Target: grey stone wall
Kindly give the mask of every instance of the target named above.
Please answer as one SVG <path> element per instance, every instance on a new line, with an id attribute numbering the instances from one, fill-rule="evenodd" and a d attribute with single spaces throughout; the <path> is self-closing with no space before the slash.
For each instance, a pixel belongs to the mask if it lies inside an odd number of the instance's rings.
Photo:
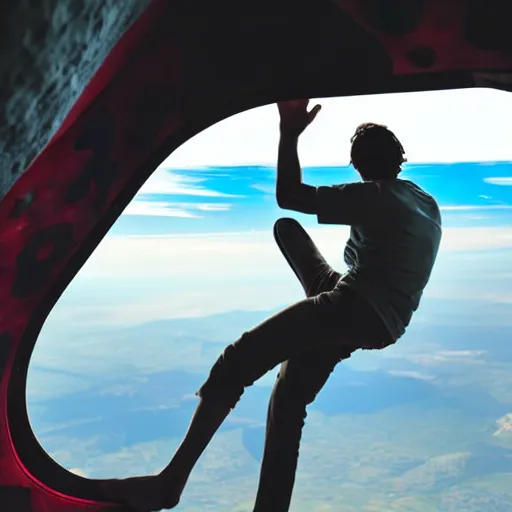
<path id="1" fill-rule="evenodd" d="M 54 134 L 90 79 L 118 40 L 147 6 L 151 0 L 18 0 L 0 3 L 0 199 L 4 195 Z"/>

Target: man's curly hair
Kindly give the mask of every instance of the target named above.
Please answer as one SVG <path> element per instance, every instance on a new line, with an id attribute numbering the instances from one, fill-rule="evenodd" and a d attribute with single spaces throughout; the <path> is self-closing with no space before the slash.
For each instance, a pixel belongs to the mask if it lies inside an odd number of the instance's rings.
<path id="1" fill-rule="evenodd" d="M 402 164 L 406 161 L 404 148 L 393 132 L 388 129 L 385 125 L 367 122 L 359 125 L 350 140 L 352 145 L 351 150 L 351 162 L 355 169 L 363 174 L 367 178 L 376 180 L 394 178 L 400 173 Z"/>

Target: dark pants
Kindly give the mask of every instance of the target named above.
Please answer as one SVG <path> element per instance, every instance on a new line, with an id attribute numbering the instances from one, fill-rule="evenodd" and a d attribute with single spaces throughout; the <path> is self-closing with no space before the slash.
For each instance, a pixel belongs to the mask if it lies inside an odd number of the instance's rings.
<path id="1" fill-rule="evenodd" d="M 310 238 L 297 221 L 285 218 L 277 221 L 274 227 L 274 236 L 282 252 L 304 288 L 307 298 L 283 310 L 242 335 L 236 342 L 228 346 L 213 367 L 207 380 L 197 394 L 203 398 L 226 401 L 234 407 L 245 389 L 270 370 L 282 363 L 271 397 L 268 410 L 265 446 L 259 485 L 254 512 L 288 512 L 290 504 L 298 458 L 300 440 L 306 414 L 306 406 L 312 403 L 339 361 L 349 357 L 358 348 L 378 349 L 394 343 L 383 323 L 371 307 L 340 280 L 341 276 L 328 265 Z"/>

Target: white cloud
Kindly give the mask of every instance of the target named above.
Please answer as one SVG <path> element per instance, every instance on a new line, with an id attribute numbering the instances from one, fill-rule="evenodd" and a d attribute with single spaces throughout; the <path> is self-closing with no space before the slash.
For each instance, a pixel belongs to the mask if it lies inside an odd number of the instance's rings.
<path id="1" fill-rule="evenodd" d="M 86 472 L 79 468 L 73 468 L 69 470 L 69 471 L 74 474 L 85 478 L 88 478 Z"/>
<path id="2" fill-rule="evenodd" d="M 201 218 L 197 215 L 180 208 L 178 208 L 166 202 L 149 201 L 139 200 L 133 200 L 123 212 L 123 215 L 131 215 L 152 216 L 169 217 L 192 218 Z"/>
<path id="3" fill-rule="evenodd" d="M 106 237 L 96 250 L 81 272 L 84 276 L 95 277 L 129 276 L 133 278 L 166 277 L 189 275 L 198 278 L 203 275 L 208 276 L 224 276 L 231 278 L 246 278 L 249 274 L 255 278 L 282 275 L 284 262 L 273 240 L 272 230 L 211 234 L 143 236 L 116 236 Z M 459 228 L 445 228 L 441 246 L 441 252 L 492 250 L 512 247 L 512 228 L 504 227 L 463 227 Z M 339 266 L 343 265 L 342 256 L 344 245 L 349 233 L 348 226 L 340 227 L 322 227 L 306 228 L 328 260 Z"/>
<path id="4" fill-rule="evenodd" d="M 512 146 L 509 135 L 512 131 L 512 95 L 507 92 L 488 89 L 466 89 L 462 90 L 440 91 L 322 99 L 312 101 L 323 104 L 322 111 L 300 139 L 300 162 L 305 166 L 328 165 L 346 165 L 349 160 L 350 137 L 358 124 L 370 120 L 387 124 L 403 142 L 410 162 L 447 162 L 512 160 Z M 213 165 L 276 165 L 278 138 L 278 113 L 275 105 L 268 105 L 235 115 L 218 123 L 198 134 L 168 157 L 162 166 L 178 168 Z"/>
<path id="5" fill-rule="evenodd" d="M 441 243 L 441 252 L 446 251 L 454 252 L 467 251 L 492 250 L 501 249 L 512 247 L 512 228 L 508 227 L 470 227 L 466 228 L 443 228 L 443 237 Z"/>
<path id="6" fill-rule="evenodd" d="M 400 377 L 413 378 L 418 380 L 427 381 L 432 381 L 436 379 L 437 376 L 426 373 L 418 371 L 410 370 L 389 370 L 388 373 L 393 376 Z"/>
<path id="7" fill-rule="evenodd" d="M 228 203 L 175 203 L 159 201 L 133 200 L 123 212 L 123 215 L 132 215 L 151 216 L 168 217 L 191 218 L 203 218 L 203 216 L 192 212 L 189 210 L 197 210 L 207 212 L 212 212 L 229 211 L 232 205 Z"/>
<path id="8" fill-rule="evenodd" d="M 208 189 L 199 184 L 205 180 L 199 177 L 195 177 L 179 175 L 161 167 L 160 167 L 145 183 L 138 192 L 138 196 L 147 195 L 186 195 L 208 197 L 244 197 L 239 195 L 225 193 Z M 135 201 L 139 200 L 136 196 Z"/>
<path id="9" fill-rule="evenodd" d="M 207 211 L 226 211 L 230 210 L 232 205 L 227 203 L 198 203 L 200 204 L 191 205 L 188 207 L 197 208 L 198 210 Z"/>
<path id="10" fill-rule="evenodd" d="M 408 357 L 411 361 L 423 366 L 431 366 L 445 363 L 464 364 L 486 364 L 482 360 L 481 355 L 485 353 L 485 351 L 472 350 L 460 351 L 438 351 L 432 354 L 428 353 L 421 354 L 415 354 Z"/>
<path id="11" fill-rule="evenodd" d="M 464 211 L 481 210 L 512 209 L 512 205 L 505 205 L 499 204 L 501 205 L 456 205 L 440 206 L 440 210 L 445 211 Z"/>
<path id="12" fill-rule="evenodd" d="M 499 303 L 504 304 L 512 304 L 512 293 L 494 292 L 484 292 L 479 296 L 484 300 L 491 302 Z M 499 277 L 501 281 L 512 278 L 511 276 L 505 273 L 500 276 Z"/>
<path id="13" fill-rule="evenodd" d="M 484 182 L 495 185 L 508 186 L 512 186 L 512 177 L 487 177 L 489 178 L 484 178 Z"/>
<path id="14" fill-rule="evenodd" d="M 200 184 L 206 180 L 199 176 L 185 176 L 160 167 L 146 182 L 139 191 L 137 195 L 124 211 L 122 215 L 134 215 L 189 218 L 199 218 L 203 217 L 189 210 L 207 211 L 212 212 L 229 210 L 232 206 L 228 203 L 211 203 L 203 202 L 199 203 L 164 201 L 149 201 L 147 196 L 173 196 L 180 195 L 210 198 L 225 198 L 244 197 L 239 195 L 225 193 L 209 189 Z"/>
<path id="15" fill-rule="evenodd" d="M 268 194 L 274 194 L 275 192 L 275 187 L 268 185 L 254 184 L 249 186 L 254 189 Z"/>

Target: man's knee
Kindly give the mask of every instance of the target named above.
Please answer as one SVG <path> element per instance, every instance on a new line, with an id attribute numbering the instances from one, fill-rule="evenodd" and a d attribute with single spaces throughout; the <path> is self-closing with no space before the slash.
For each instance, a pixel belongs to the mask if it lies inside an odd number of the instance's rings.
<path id="1" fill-rule="evenodd" d="M 309 382 L 308 375 L 303 372 L 296 372 L 288 366 L 292 363 L 287 361 L 282 366 L 276 380 L 273 391 L 273 402 L 282 410 L 288 409 L 305 410 L 306 406 L 312 403 L 316 397 L 316 391 L 309 386 Z"/>
<path id="2" fill-rule="evenodd" d="M 244 392 L 245 388 L 251 386 L 258 377 L 259 365 L 253 350 L 251 348 L 253 344 L 249 337 L 254 336 L 251 330 L 242 335 L 237 342 L 228 345 L 212 367 L 208 377 L 197 393 L 201 398 L 208 398 L 225 403 L 229 403 L 230 407 L 234 408 Z"/>
<path id="3" fill-rule="evenodd" d="M 285 242 L 291 237 L 289 236 L 297 235 L 297 233 L 306 233 L 298 221 L 292 218 L 283 217 L 277 220 L 274 224 L 273 233 L 274 231 L 274 237 L 277 242 Z"/>
<path id="4" fill-rule="evenodd" d="M 281 251 L 292 267 L 300 272 L 305 266 L 309 268 L 312 263 L 316 264 L 324 261 L 316 246 L 308 234 L 297 220 L 290 218 L 279 218 L 274 225 L 274 238 Z"/>

